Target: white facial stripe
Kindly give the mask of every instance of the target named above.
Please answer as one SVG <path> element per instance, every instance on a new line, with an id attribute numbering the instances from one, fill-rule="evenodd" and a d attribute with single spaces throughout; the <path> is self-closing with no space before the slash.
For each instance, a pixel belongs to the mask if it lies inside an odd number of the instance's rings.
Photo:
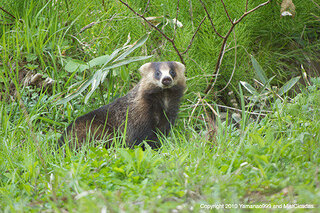
<path id="1" fill-rule="evenodd" d="M 168 77 L 173 80 L 172 77 L 169 72 L 171 71 L 168 69 L 163 69 L 165 70 L 161 70 L 162 75 L 161 76 L 160 82 L 166 77 Z"/>
<path id="2" fill-rule="evenodd" d="M 170 74 L 170 68 L 167 63 L 163 63 L 160 69 L 161 73 L 162 73 L 161 77 L 160 82 L 166 77 L 168 77 L 172 80 L 173 80 L 172 76 Z"/>

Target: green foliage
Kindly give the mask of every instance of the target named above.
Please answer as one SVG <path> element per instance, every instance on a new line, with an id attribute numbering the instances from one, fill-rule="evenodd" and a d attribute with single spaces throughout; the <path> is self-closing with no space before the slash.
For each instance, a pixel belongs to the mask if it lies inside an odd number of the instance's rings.
<path id="1" fill-rule="evenodd" d="M 74 72 L 82 72 L 88 69 L 92 68 L 96 66 L 101 66 L 101 68 L 96 71 L 93 76 L 81 83 L 81 85 L 71 94 L 70 94 L 60 101 L 59 100 L 58 104 L 62 104 L 67 102 L 78 96 L 80 94 L 91 85 L 91 88 L 85 98 L 85 104 L 90 97 L 97 88 L 100 85 L 104 82 L 111 69 L 117 68 L 128 64 L 136 61 L 145 60 L 152 56 L 143 56 L 126 58 L 129 54 L 139 47 L 143 45 L 146 41 L 149 36 L 145 35 L 141 39 L 137 41 L 132 45 L 127 46 L 125 45 L 121 48 L 115 50 L 112 54 L 108 55 L 100 56 L 91 60 L 87 63 L 81 63 L 71 60 L 67 63 L 65 67 L 66 71 L 73 73 Z M 127 44 L 130 40 L 125 43 Z"/>
<path id="2" fill-rule="evenodd" d="M 240 81 L 240 82 L 247 91 L 252 95 L 249 99 L 251 101 L 247 107 L 251 107 L 257 104 L 260 109 L 261 109 L 266 106 L 266 101 L 267 101 L 272 97 L 279 98 L 282 100 L 284 100 L 280 97 L 282 96 L 288 92 L 291 88 L 293 88 L 300 78 L 300 76 L 291 79 L 287 82 L 279 89 L 272 88 L 270 85 L 271 81 L 273 80 L 275 76 L 274 76 L 269 79 L 268 80 L 265 73 L 259 64 L 253 56 L 251 56 L 252 63 L 256 73 L 257 78 L 259 79 L 255 81 L 262 87 L 261 91 L 258 92 L 255 88 L 248 83 L 244 81 Z"/>
<path id="3" fill-rule="evenodd" d="M 309 77 L 319 75 L 315 68 L 319 60 L 319 10 L 312 1 L 295 0 L 296 14 L 294 19 L 287 17 L 279 18 L 280 5 L 275 1 L 244 18 L 235 28 L 229 39 L 215 90 L 226 85 L 235 66 L 235 73 L 226 93 L 214 99 L 218 104 L 228 98 L 231 90 L 237 96 L 241 112 L 237 124 L 216 117 L 217 132 L 213 138 L 210 134 L 212 130 L 203 107 L 198 107 L 198 92 L 203 91 L 212 75 L 221 45 L 221 38 L 216 36 L 208 19 L 205 20 L 185 58 L 188 77 L 187 81 L 188 89 L 181 107 L 177 124 L 167 138 L 160 137 L 162 148 L 157 151 L 147 148 L 144 152 L 139 148 L 131 150 L 118 146 L 107 150 L 101 147 L 84 147 L 77 152 L 66 149 L 65 153 L 55 150 L 57 141 L 66 125 L 79 116 L 125 94 L 140 79 L 136 71 L 142 63 L 128 63 L 136 60 L 147 59 L 149 55 L 154 55 L 153 61 L 179 60 L 172 46 L 159 34 L 117 1 L 65 1 L 4 0 L 1 6 L 16 17 L 15 20 L 0 10 L 1 29 L 0 34 L 0 211 L 9 212 L 103 212 L 135 212 L 139 211 L 172 212 L 204 211 L 200 204 L 311 204 L 318 208 L 320 204 L 319 171 L 320 155 L 319 151 L 320 131 L 320 78 L 314 78 L 309 82 Z M 195 30 L 205 14 L 199 1 L 180 1 L 179 12 L 177 17 L 177 1 L 151 0 L 146 12 L 147 1 L 127 0 L 128 4 L 151 20 L 170 37 L 174 36 L 177 47 L 182 51 L 188 46 Z M 204 1 L 217 29 L 223 35 L 228 31 L 230 24 L 220 1 Z M 38 87 L 25 83 L 22 74 L 27 72 L 38 73 L 56 80 L 50 88 Z M 263 104 L 270 113 L 266 116 L 260 115 L 255 120 L 246 106 L 247 94 L 242 92 L 248 92 L 254 103 Z M 238 18 L 244 13 L 245 1 L 224 0 L 231 19 Z M 306 87 L 299 85 L 301 93 L 291 92 L 301 73 L 301 65 L 307 69 L 303 70 Z M 62 94 L 71 94 L 64 105 L 56 105 Z M 264 1 L 248 1 L 248 9 L 253 8 Z M 175 17 L 184 25 L 175 29 L 172 23 Z M 138 42 L 128 46 L 128 35 Z M 124 139 L 120 137 L 115 143 L 122 144 Z M 210 104 L 214 104 L 209 95 L 206 101 Z M 237 86 L 240 81 L 245 90 Z"/>

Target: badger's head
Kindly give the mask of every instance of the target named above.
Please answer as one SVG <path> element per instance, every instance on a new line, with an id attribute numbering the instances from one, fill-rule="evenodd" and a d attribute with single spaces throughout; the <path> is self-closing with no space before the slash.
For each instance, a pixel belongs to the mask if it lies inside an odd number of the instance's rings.
<path id="1" fill-rule="evenodd" d="M 171 61 L 169 62 L 155 62 L 147 63 L 141 66 L 139 70 L 141 74 L 142 77 L 141 82 L 144 86 L 161 88 L 163 89 L 167 89 L 177 85 L 182 87 L 185 88 L 186 84 L 186 79 L 184 74 L 185 70 L 185 66 L 182 63 L 178 62 Z"/>

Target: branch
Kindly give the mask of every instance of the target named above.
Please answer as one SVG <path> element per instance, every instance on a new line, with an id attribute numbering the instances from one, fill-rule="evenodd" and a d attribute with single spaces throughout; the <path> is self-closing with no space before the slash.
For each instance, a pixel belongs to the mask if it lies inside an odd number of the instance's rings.
<path id="1" fill-rule="evenodd" d="M 209 13 L 208 12 L 206 7 L 202 1 L 203 0 L 199 0 L 201 3 L 207 15 L 208 19 L 209 19 L 213 29 L 214 29 L 215 33 L 220 37 L 224 39 L 224 37 L 220 34 L 218 33 L 214 25 Z"/>
<path id="2" fill-rule="evenodd" d="M 1 10 L 10 16 L 14 19 L 16 19 L 16 17 L 4 9 L 5 8 L 0 7 Z"/>
<path id="3" fill-rule="evenodd" d="M 270 3 L 272 1 L 270 0 L 269 0 L 265 2 L 252 9 L 251 10 L 244 13 L 239 19 L 234 22 L 235 26 L 237 24 L 245 17 L 249 14 L 266 5 Z"/>
<path id="4" fill-rule="evenodd" d="M 234 24 L 233 24 L 227 33 L 223 40 L 223 41 L 218 57 L 217 62 L 215 68 L 216 77 L 211 79 L 204 93 L 206 94 L 210 93 L 214 86 L 217 80 L 219 74 L 220 68 L 225 51 L 226 41 L 227 43 L 228 38 L 232 31 L 235 26 Z"/>
<path id="5" fill-rule="evenodd" d="M 245 11 L 246 13 L 248 9 L 248 0 L 246 0 L 246 4 Z"/>
<path id="6" fill-rule="evenodd" d="M 315 1 L 314 3 L 314 0 L 310 0 L 316 5 L 316 8 L 317 6 L 319 10 L 320 8 L 319 3 L 318 5 Z"/>
<path id="7" fill-rule="evenodd" d="M 222 92 L 223 91 L 227 88 L 231 81 L 233 77 L 234 73 L 236 69 L 237 55 L 237 43 L 236 38 L 235 31 L 233 31 L 234 37 L 235 47 L 234 45 L 235 50 L 234 65 L 232 73 L 230 78 L 229 79 L 229 80 L 223 89 L 219 90 L 218 93 Z"/>
<path id="8" fill-rule="evenodd" d="M 226 41 L 227 43 L 228 38 L 236 25 L 245 17 L 249 14 L 266 5 L 270 3 L 272 1 L 270 0 L 267 1 L 250 10 L 245 12 L 240 18 L 235 21 L 231 21 L 231 25 L 232 24 L 229 30 L 226 34 L 225 36 L 219 36 L 224 39 L 223 40 L 222 44 L 218 57 L 214 72 L 216 75 L 215 79 L 212 78 L 210 81 L 209 85 L 207 87 L 204 92 L 205 94 L 209 94 L 214 87 L 215 84 L 217 80 L 220 69 L 221 64 L 225 51 Z M 221 0 L 224 6 L 226 12 L 229 19 L 230 21 L 230 17 L 223 2 L 223 0 Z M 213 28 L 216 33 L 217 33 L 215 29 L 216 28 Z M 199 0 L 199 1 L 203 2 L 200 0 Z"/>
<path id="9" fill-rule="evenodd" d="M 156 26 L 150 22 L 142 15 L 138 13 L 133 9 L 126 3 L 121 0 L 118 0 L 124 5 L 136 15 L 140 17 L 141 18 L 152 27 L 157 31 L 167 40 L 171 43 L 174 49 L 178 55 L 180 59 L 180 61 L 184 64 L 185 64 L 184 60 L 181 54 L 177 48 L 175 44 L 173 39 L 171 39 Z"/>
<path id="10" fill-rule="evenodd" d="M 183 54 L 187 53 L 187 52 L 190 48 L 194 39 L 202 24 L 206 18 L 206 16 L 205 16 L 200 23 L 193 35 L 191 40 L 190 41 L 189 45 L 188 46 L 185 51 L 180 54 Z"/>
<path id="11" fill-rule="evenodd" d="M 147 11 L 149 7 L 150 1 L 151 0 L 148 0 L 144 11 L 142 15 L 144 15 Z"/>
<path id="12" fill-rule="evenodd" d="M 223 0 L 221 0 L 221 2 L 223 6 L 227 16 L 230 22 L 233 24 L 233 22 L 228 12 L 228 10 L 227 10 Z"/>

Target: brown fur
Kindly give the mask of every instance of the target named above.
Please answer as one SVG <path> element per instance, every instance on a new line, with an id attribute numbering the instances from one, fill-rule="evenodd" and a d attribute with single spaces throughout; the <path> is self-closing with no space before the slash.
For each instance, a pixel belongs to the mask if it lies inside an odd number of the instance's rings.
<path id="1" fill-rule="evenodd" d="M 102 140 L 106 141 L 106 148 L 111 146 L 116 133 L 123 133 L 126 125 L 126 146 L 131 147 L 139 144 L 145 139 L 152 148 L 160 147 L 157 141 L 157 132 L 167 135 L 177 116 L 181 98 L 186 86 L 186 80 L 184 74 L 185 66 L 178 62 L 155 62 L 145 64 L 139 69 L 142 77 L 139 83 L 130 91 L 124 96 L 117 99 L 113 102 L 100 108 L 86 114 L 76 119 L 73 123 L 69 125 L 65 132 L 59 140 L 60 145 L 64 144 L 65 140 L 71 141 L 71 147 L 79 148 L 87 140 Z M 161 76 L 156 76 L 156 72 L 161 72 Z M 165 81 L 169 81 L 170 85 L 164 85 L 169 83 Z M 175 75 L 170 75 L 174 72 Z"/>

